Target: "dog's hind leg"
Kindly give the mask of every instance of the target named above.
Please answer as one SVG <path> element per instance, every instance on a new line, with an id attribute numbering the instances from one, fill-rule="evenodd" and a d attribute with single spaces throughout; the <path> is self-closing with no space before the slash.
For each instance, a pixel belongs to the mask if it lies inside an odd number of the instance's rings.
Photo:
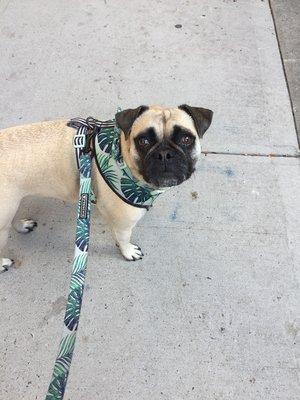
<path id="1" fill-rule="evenodd" d="M 13 260 L 6 258 L 1 258 L 2 251 L 7 241 L 8 236 L 11 225 L 16 212 L 19 206 L 22 197 L 20 193 L 18 193 L 14 190 L 8 190 L 6 187 L 5 192 L 3 192 L 0 197 L 0 272 L 6 271 L 13 263 Z"/>
<path id="2" fill-rule="evenodd" d="M 7 270 L 8 268 L 13 265 L 14 261 L 12 259 L 6 258 L 0 258 L 0 272 L 8 271 Z M 8 236 L 9 228 L 3 228 L 1 229 L 0 230 L 0 247 L 2 248 L 6 243 Z"/>
<path id="3" fill-rule="evenodd" d="M 37 226 L 37 222 L 30 219 L 22 219 L 18 220 L 14 220 L 12 224 L 15 230 L 20 233 L 24 234 L 32 232 Z"/>

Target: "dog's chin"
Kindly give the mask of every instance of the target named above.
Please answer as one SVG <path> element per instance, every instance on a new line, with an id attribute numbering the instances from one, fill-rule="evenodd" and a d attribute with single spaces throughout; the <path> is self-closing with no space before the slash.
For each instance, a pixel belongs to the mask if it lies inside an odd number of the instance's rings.
<path id="1" fill-rule="evenodd" d="M 158 188 L 166 188 L 176 186 L 180 184 L 187 179 L 186 178 L 185 176 L 177 177 L 172 174 L 167 174 L 167 173 L 161 176 L 149 177 L 144 178 L 147 183 L 153 187 Z"/>

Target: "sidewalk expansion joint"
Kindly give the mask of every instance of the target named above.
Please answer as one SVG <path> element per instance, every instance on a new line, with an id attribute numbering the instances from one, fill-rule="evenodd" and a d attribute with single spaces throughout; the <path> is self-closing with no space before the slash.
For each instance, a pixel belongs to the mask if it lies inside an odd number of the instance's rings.
<path id="1" fill-rule="evenodd" d="M 236 156 L 255 157 L 260 157 L 279 158 L 300 158 L 300 153 L 296 154 L 283 154 L 263 153 L 250 153 L 230 152 L 208 151 L 204 150 L 203 149 L 202 154 L 207 155 L 223 155 Z"/>

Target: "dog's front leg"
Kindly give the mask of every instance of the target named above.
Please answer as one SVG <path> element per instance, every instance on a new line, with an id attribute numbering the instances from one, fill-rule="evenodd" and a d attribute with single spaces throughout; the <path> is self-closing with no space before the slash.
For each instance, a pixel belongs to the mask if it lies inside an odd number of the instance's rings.
<path id="1" fill-rule="evenodd" d="M 133 228 L 135 224 L 133 226 L 121 228 L 122 227 L 114 226 L 112 228 L 115 236 L 116 242 L 116 243 L 125 259 L 129 261 L 135 261 L 142 258 L 143 254 L 141 248 L 137 245 L 130 242 L 132 231 Z"/>
<path id="2" fill-rule="evenodd" d="M 142 258 L 143 254 L 139 246 L 131 243 L 131 238 L 132 230 L 140 219 L 146 214 L 146 208 L 140 208 L 129 205 L 122 200 L 112 192 L 110 188 L 104 183 L 100 177 L 100 173 L 95 175 L 99 180 L 97 194 L 98 196 L 97 207 L 100 213 L 105 219 L 112 231 L 117 245 L 125 259 L 129 261 L 134 261 Z"/>
<path id="3" fill-rule="evenodd" d="M 125 259 L 129 261 L 134 261 L 142 258 L 143 254 L 139 246 L 131 243 L 131 237 L 132 231 L 136 224 L 140 219 L 144 215 L 145 211 L 141 209 L 133 209 L 132 207 L 120 202 L 121 200 L 116 199 L 117 203 L 114 204 L 114 207 L 108 208 L 110 207 L 104 208 L 102 207 L 100 201 L 97 205 L 99 210 L 101 214 L 109 225 L 111 229 L 115 239 L 117 246 L 120 250 Z"/>

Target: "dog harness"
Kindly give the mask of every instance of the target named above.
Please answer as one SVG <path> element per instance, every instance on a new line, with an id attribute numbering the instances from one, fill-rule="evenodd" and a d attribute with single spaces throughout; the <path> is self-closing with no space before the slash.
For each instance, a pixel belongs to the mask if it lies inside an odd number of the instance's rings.
<path id="1" fill-rule="evenodd" d="M 81 153 L 86 150 L 80 148 L 82 143 L 83 137 L 87 138 L 87 144 L 92 150 L 98 170 L 102 177 L 113 192 L 125 202 L 133 206 L 149 209 L 153 204 L 154 201 L 164 190 L 154 188 L 134 177 L 130 170 L 126 164 L 121 153 L 120 138 L 121 131 L 114 120 L 103 121 L 99 121 L 90 117 L 85 120 L 80 118 L 76 118 L 71 120 L 67 125 L 78 129 L 74 139 L 74 143 L 76 154 L 77 164 L 79 168 L 79 160 Z"/>

